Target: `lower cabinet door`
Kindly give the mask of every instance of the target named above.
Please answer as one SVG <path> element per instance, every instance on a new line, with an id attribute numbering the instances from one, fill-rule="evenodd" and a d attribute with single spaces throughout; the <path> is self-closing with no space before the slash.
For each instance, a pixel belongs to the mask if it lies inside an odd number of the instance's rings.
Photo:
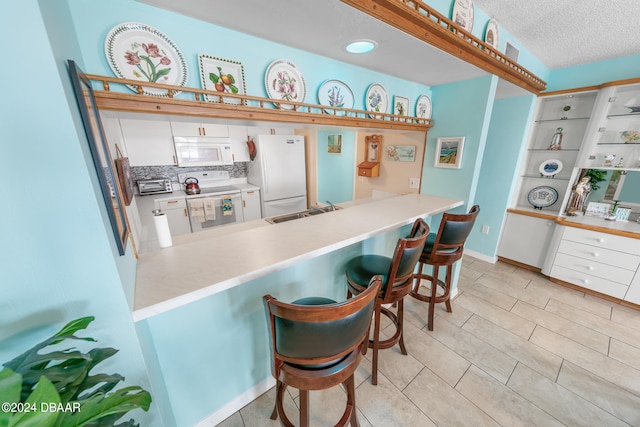
<path id="1" fill-rule="evenodd" d="M 548 251 L 548 247 L 552 237 L 555 224 L 552 220 L 511 213 L 507 213 L 505 224 L 498 250 L 498 255 L 536 268 L 541 268 Z"/>

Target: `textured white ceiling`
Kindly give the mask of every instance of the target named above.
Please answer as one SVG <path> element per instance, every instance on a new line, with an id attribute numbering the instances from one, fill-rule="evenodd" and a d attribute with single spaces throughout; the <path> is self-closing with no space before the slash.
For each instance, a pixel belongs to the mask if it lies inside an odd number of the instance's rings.
<path id="1" fill-rule="evenodd" d="M 475 6 L 498 21 L 499 28 L 503 28 L 550 69 L 555 69 L 640 53 L 640 0 L 473 0 Z"/>

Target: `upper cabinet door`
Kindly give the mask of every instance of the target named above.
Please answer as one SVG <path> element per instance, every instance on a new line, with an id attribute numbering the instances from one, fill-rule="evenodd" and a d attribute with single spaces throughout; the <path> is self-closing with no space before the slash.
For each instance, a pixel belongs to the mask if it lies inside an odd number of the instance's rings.
<path id="1" fill-rule="evenodd" d="M 249 162 L 250 160 L 249 153 L 247 145 L 247 126 L 240 126 L 228 125 L 229 133 L 229 137 L 231 141 L 231 145 L 233 156 L 234 162 Z"/>
<path id="2" fill-rule="evenodd" d="M 171 129 L 169 122 L 152 120 L 120 119 L 120 126 L 121 128 L 127 155 L 131 166 L 143 166 L 176 165 L 176 160 Z"/>
<path id="3" fill-rule="evenodd" d="M 229 130 L 227 125 L 193 122 L 181 122 L 171 121 L 171 128 L 174 136 L 185 137 L 201 136 L 206 137 L 229 137 Z"/>

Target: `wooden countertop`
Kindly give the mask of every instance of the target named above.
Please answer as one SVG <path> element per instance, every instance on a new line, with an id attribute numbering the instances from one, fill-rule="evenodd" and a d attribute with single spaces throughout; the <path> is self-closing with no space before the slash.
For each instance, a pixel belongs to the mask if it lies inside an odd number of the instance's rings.
<path id="1" fill-rule="evenodd" d="M 462 205 L 463 201 L 418 194 L 409 194 L 360 204 L 332 212 L 278 224 L 269 224 L 263 220 L 226 227 L 212 233 L 202 232 L 174 238 L 172 247 L 140 255 L 137 266 L 133 321 L 138 321 L 206 297 L 295 264 L 367 239 L 413 222 L 418 218 L 431 216 Z"/>

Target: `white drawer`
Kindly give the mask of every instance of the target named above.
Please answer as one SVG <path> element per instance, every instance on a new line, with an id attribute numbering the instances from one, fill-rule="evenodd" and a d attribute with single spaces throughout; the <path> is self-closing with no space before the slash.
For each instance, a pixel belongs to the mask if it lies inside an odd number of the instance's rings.
<path id="1" fill-rule="evenodd" d="M 561 280 L 567 282 L 605 294 L 616 298 L 623 299 L 629 287 L 622 284 L 596 277 L 569 269 L 558 265 L 554 265 L 550 274 L 553 277 Z"/>
<path id="2" fill-rule="evenodd" d="M 157 208 L 163 211 L 170 209 L 186 208 L 186 200 L 183 196 L 183 198 L 179 198 L 162 200 L 155 202 Z"/>
<path id="3" fill-rule="evenodd" d="M 604 279 L 622 284 L 628 286 L 633 278 L 635 271 L 628 270 L 585 259 L 562 253 L 558 253 L 553 264 L 555 265 L 567 268 L 583 274 Z"/>
<path id="4" fill-rule="evenodd" d="M 574 241 L 580 243 L 597 246 L 603 248 L 609 249 L 636 255 L 640 255 L 640 239 L 635 239 L 599 232 L 572 227 L 565 227 L 565 230 L 562 239 Z"/>
<path id="5" fill-rule="evenodd" d="M 628 270 L 635 271 L 640 264 L 640 256 L 603 248 L 596 246 L 588 245 L 566 240 L 562 240 L 558 250 L 558 252 L 578 257 L 587 260 L 622 268 Z"/>

